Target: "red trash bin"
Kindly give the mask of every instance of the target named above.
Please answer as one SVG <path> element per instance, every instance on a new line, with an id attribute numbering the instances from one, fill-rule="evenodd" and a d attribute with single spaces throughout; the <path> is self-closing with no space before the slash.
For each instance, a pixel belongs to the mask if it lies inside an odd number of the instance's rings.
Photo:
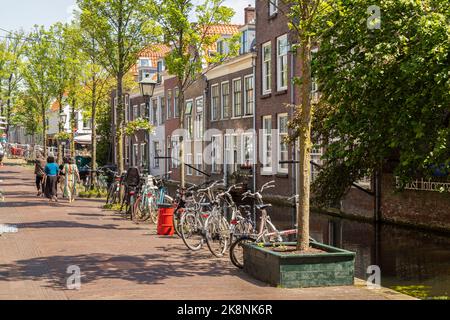
<path id="1" fill-rule="evenodd" d="M 159 206 L 158 217 L 158 221 L 157 234 L 160 235 L 166 235 L 170 236 L 174 235 L 175 231 L 173 223 L 173 217 L 175 209 L 172 205 L 168 204 L 166 205 L 161 205 Z"/>

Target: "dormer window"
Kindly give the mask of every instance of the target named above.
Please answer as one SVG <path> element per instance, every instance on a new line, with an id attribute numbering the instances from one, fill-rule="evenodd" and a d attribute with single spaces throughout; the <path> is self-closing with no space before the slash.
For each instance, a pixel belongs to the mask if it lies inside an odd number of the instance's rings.
<path id="1" fill-rule="evenodd" d="M 223 38 L 218 41 L 217 42 L 217 52 L 221 55 L 227 55 L 229 52 L 229 45 L 225 38 L 224 40 Z"/>
<path id="2" fill-rule="evenodd" d="M 280 1 L 276 0 L 269 0 L 269 16 L 275 15 L 278 11 L 278 2 Z"/>
<path id="3" fill-rule="evenodd" d="M 241 32 L 240 47 L 240 54 L 244 54 L 250 52 L 252 48 L 251 47 L 255 39 L 255 30 L 253 29 L 247 29 Z"/>
<path id="4" fill-rule="evenodd" d="M 139 67 L 151 67 L 151 63 L 149 58 L 140 58 L 139 61 Z"/>

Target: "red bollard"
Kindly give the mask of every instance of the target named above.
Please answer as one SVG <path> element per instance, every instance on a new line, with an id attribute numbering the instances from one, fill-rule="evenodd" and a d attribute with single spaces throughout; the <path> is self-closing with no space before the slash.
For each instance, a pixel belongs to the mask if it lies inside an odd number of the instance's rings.
<path id="1" fill-rule="evenodd" d="M 170 236 L 174 235 L 175 230 L 174 228 L 173 221 L 173 217 L 175 209 L 172 205 L 161 205 L 159 206 L 158 217 L 158 221 L 157 234 L 160 235 L 165 235 Z"/>

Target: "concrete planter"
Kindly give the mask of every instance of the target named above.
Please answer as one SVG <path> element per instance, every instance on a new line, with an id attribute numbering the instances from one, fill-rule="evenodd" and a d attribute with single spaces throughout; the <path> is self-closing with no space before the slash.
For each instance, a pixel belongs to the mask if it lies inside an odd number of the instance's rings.
<path id="1" fill-rule="evenodd" d="M 253 277 L 274 286 L 286 288 L 316 287 L 333 286 L 345 286 L 354 284 L 354 271 L 355 253 L 323 244 L 317 243 L 311 243 L 311 247 L 326 251 L 326 253 L 306 254 L 302 255 L 294 254 L 285 254 L 272 251 L 269 244 L 262 248 L 253 243 L 244 245 L 244 271 Z M 285 245 L 296 245 L 293 243 L 285 243 Z"/>

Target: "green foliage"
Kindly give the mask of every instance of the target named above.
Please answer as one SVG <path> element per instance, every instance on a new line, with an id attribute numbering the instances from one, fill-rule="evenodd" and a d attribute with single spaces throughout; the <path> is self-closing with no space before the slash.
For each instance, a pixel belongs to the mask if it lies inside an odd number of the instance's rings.
<path id="1" fill-rule="evenodd" d="M 127 122 L 126 126 L 124 131 L 127 136 L 131 136 L 135 135 L 138 131 L 142 130 L 151 132 L 155 129 L 154 128 L 150 123 L 148 120 L 141 118 L 135 119 L 137 120 Z"/>
<path id="2" fill-rule="evenodd" d="M 450 46 L 449 7 L 446 0 L 411 1 L 407 0 L 385 1 L 378 3 L 381 8 L 381 29 L 367 29 L 367 8 L 374 3 L 366 0 L 337 1 L 331 10 L 321 18 L 318 29 L 328 30 L 321 35 L 319 52 L 313 63 L 313 74 L 318 78 L 321 100 L 315 111 L 314 133 L 326 151 L 324 158 L 326 164 L 314 187 L 318 202 L 323 204 L 338 201 L 352 182 L 371 175 L 373 171 L 384 167 L 392 170 L 405 182 L 416 176 L 430 176 L 433 166 L 440 165 L 450 170 L 450 58 L 449 54 Z"/>

